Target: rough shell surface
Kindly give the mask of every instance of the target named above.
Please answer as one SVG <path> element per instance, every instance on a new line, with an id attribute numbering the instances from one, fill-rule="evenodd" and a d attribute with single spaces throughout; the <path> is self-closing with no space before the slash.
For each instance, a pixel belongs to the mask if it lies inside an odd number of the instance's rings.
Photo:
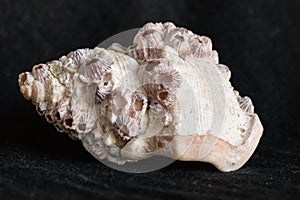
<path id="1" fill-rule="evenodd" d="M 209 162 L 215 165 L 220 171 L 230 171 L 238 169 L 249 159 L 256 147 L 262 134 L 263 129 L 258 117 L 254 112 L 253 104 L 249 97 L 241 97 L 238 92 L 234 90 L 230 83 L 231 72 L 227 66 L 220 64 L 217 52 L 212 49 L 212 41 L 207 37 L 197 35 L 187 29 L 177 27 L 168 21 L 167 23 L 148 23 L 138 31 L 131 46 L 123 47 L 118 44 L 113 44 L 107 49 L 98 48 L 90 49 L 79 49 L 46 64 L 39 64 L 33 67 L 32 72 L 25 72 L 19 75 L 19 82 L 20 90 L 26 99 L 31 100 L 36 107 L 38 113 L 45 116 L 46 120 L 54 125 L 58 131 L 67 133 L 74 139 L 81 139 L 86 149 L 98 159 L 104 159 L 121 164 L 146 158 L 143 153 L 158 152 L 153 155 L 163 155 L 182 160 L 192 160 Z M 211 89 L 221 87 L 223 93 L 212 98 Z M 214 120 L 222 115 L 222 126 L 218 129 L 211 128 L 218 126 Z M 122 155 L 122 150 L 142 154 Z M 188 148 L 185 152 L 179 151 L 188 144 Z M 188 95 L 191 88 L 192 98 Z"/>

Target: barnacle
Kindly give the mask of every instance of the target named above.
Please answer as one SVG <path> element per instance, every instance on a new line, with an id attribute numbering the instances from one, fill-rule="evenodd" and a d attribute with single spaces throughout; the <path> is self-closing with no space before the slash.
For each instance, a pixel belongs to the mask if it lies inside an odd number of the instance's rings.
<path id="1" fill-rule="evenodd" d="M 167 34 L 165 39 L 165 43 L 176 50 L 178 52 L 180 56 L 184 57 L 187 55 L 191 54 L 190 39 L 193 34 L 192 32 L 184 28 L 176 28 L 172 30 Z"/>
<path id="2" fill-rule="evenodd" d="M 136 161 L 150 157 L 154 155 L 165 156 L 184 161 L 190 160 L 208 162 L 213 163 L 220 171 L 232 171 L 238 169 L 249 159 L 256 147 L 262 134 L 263 128 L 258 117 L 254 112 L 254 107 L 249 97 L 241 97 L 238 92 L 234 90 L 230 82 L 231 73 L 228 67 L 219 63 L 218 53 L 213 49 L 211 40 L 207 37 L 197 35 L 187 29 L 177 27 L 171 22 L 164 23 L 148 23 L 138 31 L 131 46 L 125 48 L 119 44 L 113 44 L 107 49 L 100 48 L 75 50 L 57 60 L 34 66 L 31 72 L 24 72 L 19 75 L 19 82 L 20 90 L 26 99 L 31 100 L 39 114 L 44 116 L 49 123 L 53 123 L 58 131 L 68 133 L 72 139 L 80 139 L 87 150 L 96 158 L 100 160 L 104 159 L 119 164 Z"/>
<path id="3" fill-rule="evenodd" d="M 114 128 L 117 135 L 121 136 L 123 139 L 127 140 L 138 135 L 139 133 L 139 128 L 137 119 L 131 117 L 126 115 L 119 115 L 116 120 Z"/>
<path id="4" fill-rule="evenodd" d="M 129 49 L 129 54 L 133 56 L 135 58 L 141 60 L 149 58 L 153 56 L 160 49 L 163 44 L 164 34 L 163 29 L 164 31 L 164 26 L 161 24 L 157 24 L 149 23 L 139 30 L 133 41 L 133 45 Z"/>
<path id="5" fill-rule="evenodd" d="M 173 68 L 171 63 L 167 60 L 163 59 L 150 59 L 147 63 L 143 64 L 139 67 L 138 76 L 149 98 L 149 99 L 158 101 L 161 104 L 166 107 L 173 107 L 175 100 L 176 89 L 180 87 L 181 81 L 181 77 L 179 73 Z"/>

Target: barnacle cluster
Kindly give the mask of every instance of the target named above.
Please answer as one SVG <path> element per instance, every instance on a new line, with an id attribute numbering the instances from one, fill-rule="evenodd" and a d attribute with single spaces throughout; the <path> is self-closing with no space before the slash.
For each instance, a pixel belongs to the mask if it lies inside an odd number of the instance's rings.
<path id="1" fill-rule="evenodd" d="M 32 72 L 26 72 L 19 75 L 19 82 L 20 90 L 25 98 L 32 101 L 40 115 L 44 115 L 48 122 L 53 124 L 58 131 L 68 133 L 72 138 L 82 140 L 86 149 L 98 159 L 105 159 L 117 163 L 122 164 L 128 161 L 134 161 L 149 157 L 148 153 L 167 156 L 182 160 L 198 160 L 212 163 L 222 171 L 231 171 L 239 168 L 246 162 L 253 152 L 257 145 L 262 132 L 262 127 L 249 97 L 241 97 L 238 92 L 234 90 L 229 81 L 231 74 L 228 67 L 219 63 L 218 54 L 212 47 L 211 40 L 207 37 L 197 35 L 187 29 L 177 27 L 172 23 L 148 23 L 138 31 L 131 46 L 123 47 L 118 44 L 112 44 L 109 48 L 79 49 L 46 64 L 39 64 L 33 67 Z M 204 157 L 199 154 L 200 149 L 207 147 L 212 142 L 208 152 Z M 219 126 L 220 121 L 215 121 L 216 116 L 222 116 L 222 123 L 217 132 L 210 127 Z M 122 155 L 122 149 L 128 152 L 141 153 L 128 156 Z M 212 95 L 218 88 L 222 88 L 222 94 Z"/>

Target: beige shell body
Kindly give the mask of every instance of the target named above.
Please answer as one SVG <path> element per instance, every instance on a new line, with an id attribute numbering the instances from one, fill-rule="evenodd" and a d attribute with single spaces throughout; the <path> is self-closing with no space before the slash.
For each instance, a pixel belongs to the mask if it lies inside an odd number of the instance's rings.
<path id="1" fill-rule="evenodd" d="M 254 151 L 262 134 L 263 128 L 258 117 L 254 112 L 254 108 L 249 97 L 241 97 L 238 92 L 234 90 L 229 81 L 231 74 L 227 66 L 219 64 L 218 53 L 212 49 L 210 38 L 197 35 L 186 29 L 177 27 L 171 23 L 147 23 L 135 36 L 132 46 L 124 47 L 114 44 L 106 50 L 101 48 L 89 49 L 79 49 L 57 60 L 35 66 L 31 73 L 26 72 L 19 75 L 19 81 L 20 89 L 25 98 L 31 100 L 41 114 L 61 132 L 67 132 L 72 138 L 81 139 L 86 149 L 98 159 L 104 159 L 121 164 L 147 158 L 157 154 L 180 160 L 191 160 L 209 162 L 213 164 L 221 171 L 231 171 L 240 168 L 250 157 Z"/>

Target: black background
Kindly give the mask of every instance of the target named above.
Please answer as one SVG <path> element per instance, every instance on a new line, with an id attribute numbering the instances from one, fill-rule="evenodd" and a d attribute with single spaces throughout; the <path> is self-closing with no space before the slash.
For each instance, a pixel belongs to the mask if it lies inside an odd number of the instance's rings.
<path id="1" fill-rule="evenodd" d="M 133 1 L 119 0 L 86 1 L 74 0 L 38 0 L 0 0 L 0 65 L 1 69 L 0 88 L 1 93 L 0 174 L 0 199 L 121 199 L 155 199 L 178 198 L 196 199 L 219 198 L 223 199 L 260 198 L 295 198 L 300 195 L 299 174 L 299 144 L 300 138 L 299 97 L 300 61 L 299 39 L 300 0 L 291 0 L 211 1 L 137 0 Z M 251 97 L 265 129 L 264 134 L 256 151 L 247 164 L 239 170 L 231 173 L 221 173 L 209 164 L 194 162 L 177 162 L 159 171 L 143 174 L 127 174 L 107 168 L 86 152 L 79 142 L 70 140 L 67 135 L 59 133 L 34 111 L 34 107 L 18 92 L 17 77 L 20 72 L 29 71 L 33 65 L 55 59 L 77 48 L 88 47 L 92 48 L 108 37 L 125 30 L 140 27 L 148 21 L 157 22 L 173 21 L 176 25 L 185 27 L 201 35 L 209 36 L 213 41 L 214 48 L 219 52 L 220 62 L 229 66 L 232 72 L 231 82 L 240 93 Z"/>

